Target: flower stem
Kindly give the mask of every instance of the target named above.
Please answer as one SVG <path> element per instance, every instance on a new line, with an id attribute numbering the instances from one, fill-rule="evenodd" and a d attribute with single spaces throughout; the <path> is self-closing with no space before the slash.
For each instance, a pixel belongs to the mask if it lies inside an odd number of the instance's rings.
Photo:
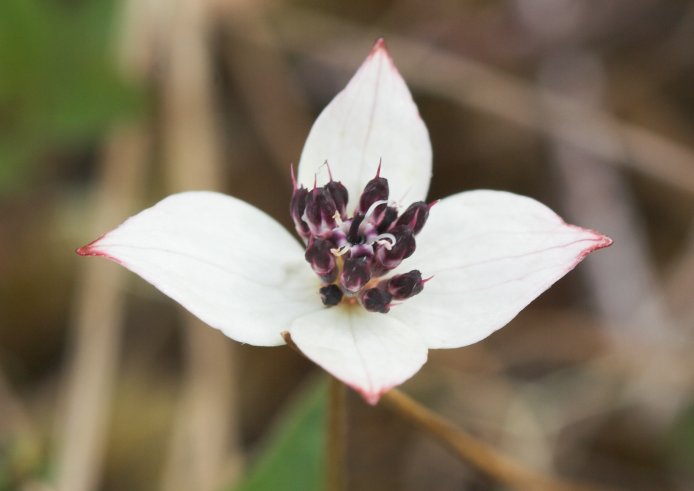
<path id="1" fill-rule="evenodd" d="M 383 395 L 381 401 L 391 410 L 397 413 L 447 446 L 463 460 L 471 464 L 489 476 L 513 489 L 522 490 L 545 491 L 596 491 L 598 488 L 564 482 L 551 476 L 544 475 L 524 467 L 507 456 L 500 453 L 490 446 L 477 440 L 473 437 L 442 417 L 421 405 L 399 390 L 392 389 Z"/>
<path id="2" fill-rule="evenodd" d="M 327 480 L 326 487 L 328 491 L 345 491 L 345 475 L 344 471 L 345 461 L 346 439 L 346 393 L 344 384 L 328 374 L 329 380 L 328 405 L 328 410 L 327 423 L 328 427 L 327 436 L 327 471 L 326 476 Z"/>

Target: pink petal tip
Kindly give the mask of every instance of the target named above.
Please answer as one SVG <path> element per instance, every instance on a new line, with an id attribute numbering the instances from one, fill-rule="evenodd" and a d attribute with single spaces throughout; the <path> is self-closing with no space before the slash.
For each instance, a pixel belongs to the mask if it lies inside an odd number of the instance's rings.
<path id="1" fill-rule="evenodd" d="M 608 247 L 612 245 L 614 241 L 609 237 L 601 234 L 597 232 L 594 232 L 596 236 L 595 239 L 596 241 L 594 245 L 586 250 L 584 256 L 595 251 Z"/>
<path id="2" fill-rule="evenodd" d="M 95 247 L 96 243 L 101 240 L 104 236 L 101 236 L 96 239 L 83 246 L 76 249 L 75 251 L 78 255 L 83 256 L 97 256 L 102 255 Z"/>
<path id="3" fill-rule="evenodd" d="M 76 254 L 83 256 L 88 256 L 103 257 L 110 260 L 123 265 L 125 264 L 122 261 L 115 257 L 97 248 L 96 245 L 104 236 L 101 236 L 93 241 L 75 250 Z"/>
<path id="4" fill-rule="evenodd" d="M 584 249 L 581 252 L 576 258 L 576 260 L 571 264 L 567 270 L 567 272 L 572 270 L 590 254 L 596 251 L 610 246 L 613 244 L 613 240 L 611 238 L 593 230 L 583 229 L 580 227 L 572 225 L 568 225 L 577 229 L 584 230 L 588 231 L 594 234 L 594 242 L 591 246 Z"/>
<path id="5" fill-rule="evenodd" d="M 390 68 L 399 73 L 397 69 L 394 64 L 392 57 L 386 45 L 384 38 L 378 38 L 375 42 L 373 46 L 366 59 L 367 62 L 379 56 L 384 56 L 387 61 Z"/>
<path id="6" fill-rule="evenodd" d="M 388 391 L 390 387 L 386 388 L 376 391 L 372 391 L 354 386 L 350 386 L 361 395 L 367 404 L 374 406 L 378 403 L 383 394 Z"/>
<path id="7" fill-rule="evenodd" d="M 384 38 L 380 37 L 375 41 L 373 46 L 368 56 L 372 56 L 380 52 L 388 53 L 387 47 Z"/>

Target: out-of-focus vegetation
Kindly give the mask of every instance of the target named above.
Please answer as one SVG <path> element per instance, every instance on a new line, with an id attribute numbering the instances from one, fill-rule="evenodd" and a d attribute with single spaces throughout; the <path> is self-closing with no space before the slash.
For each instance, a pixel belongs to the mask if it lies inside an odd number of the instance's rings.
<path id="1" fill-rule="evenodd" d="M 314 383 L 301 394 L 301 398 L 288 410 L 272 433 L 268 435 L 269 439 L 261 448 L 262 453 L 258 456 L 258 460 L 250 470 L 248 475 L 238 486 L 234 487 L 234 491 L 261 491 L 265 490 L 288 491 L 299 489 L 308 491 L 322 489 L 325 481 L 325 443 L 327 423 L 326 418 L 326 390 L 325 383 Z"/>
<path id="2" fill-rule="evenodd" d="M 32 168 L 50 160 L 51 152 L 88 145 L 94 146 L 117 118 L 133 114 L 142 102 L 141 97 L 117 75 L 113 46 L 115 1 L 111 0 L 98 0 L 90 2 L 64 2 L 29 0 L 4 0 L 0 5 L 0 149 L 0 194 L 25 185 L 31 176 Z"/>
<path id="3" fill-rule="evenodd" d="M 614 247 L 592 256 L 501 331 L 469 348 L 432 352 L 425 368 L 402 388 L 423 403 L 530 468 L 620 489 L 690 491 L 694 480 L 694 311 L 691 304 L 694 278 L 694 2 L 649 0 L 495 0 L 475 2 L 389 0 L 380 2 L 181 0 L 0 0 L 0 490 L 104 491 L 254 489 L 315 489 L 323 470 L 317 450 L 323 421 L 321 388 L 285 414 L 312 366 L 289 349 L 241 346 L 220 336 L 201 340 L 171 301 L 116 266 L 76 257 L 72 251 L 128 216 L 179 188 L 198 184 L 201 173 L 220 176 L 212 185 L 255 204 L 289 226 L 289 162 L 296 162 L 312 119 L 347 81 L 377 37 L 384 35 L 428 126 L 435 152 L 431 199 L 474 188 L 504 189 L 541 199 L 573 223 L 597 229 L 615 239 Z M 497 485 L 382 408 L 350 396 L 347 451 L 349 490 L 495 490 Z M 227 355 L 209 347 L 230 344 Z M 68 420 L 79 424 L 66 435 Z"/>

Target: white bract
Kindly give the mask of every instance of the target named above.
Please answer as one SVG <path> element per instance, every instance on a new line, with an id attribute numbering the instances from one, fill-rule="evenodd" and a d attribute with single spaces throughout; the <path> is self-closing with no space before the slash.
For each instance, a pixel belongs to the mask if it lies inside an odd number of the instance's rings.
<path id="1" fill-rule="evenodd" d="M 108 257 L 139 275 L 213 327 L 239 342 L 263 346 L 282 345 L 284 331 L 307 357 L 362 394 L 373 405 L 384 392 L 410 378 L 425 362 L 429 348 L 455 348 L 475 343 L 508 323 L 520 310 L 578 264 L 590 252 L 609 245 L 612 240 L 598 233 L 569 225 L 548 208 L 529 198 L 499 191 L 479 190 L 451 195 L 432 206 L 427 223 L 416 238 L 416 251 L 402 263 L 414 267 L 432 280 L 420 283 L 420 294 L 399 302 L 384 301 L 383 313 L 367 311 L 362 295 L 365 289 L 386 284 L 393 276 L 410 271 L 401 265 L 378 272 L 358 294 L 346 289 L 340 279 L 317 276 L 303 257 L 309 234 L 331 233 L 330 228 L 307 232 L 303 244 L 265 213 L 238 199 L 213 192 L 189 192 L 173 195 L 125 221 L 122 225 L 77 251 L 81 254 Z M 296 185 L 309 191 L 338 179 L 348 191 L 348 212 L 358 208 L 361 191 L 375 177 L 377 165 L 390 186 L 390 198 L 402 204 L 425 199 L 431 175 L 431 148 L 427 130 L 407 88 L 382 42 L 378 41 L 356 75 L 319 116 L 309 135 L 300 160 Z M 343 274 L 349 248 L 386 253 L 394 246 L 396 235 L 372 228 L 372 240 L 332 248 L 337 273 Z M 318 291 L 330 282 L 340 296 L 335 306 L 325 306 Z M 350 218 L 345 215 L 332 226 L 349 228 Z M 385 200 L 370 208 L 387 207 Z"/>

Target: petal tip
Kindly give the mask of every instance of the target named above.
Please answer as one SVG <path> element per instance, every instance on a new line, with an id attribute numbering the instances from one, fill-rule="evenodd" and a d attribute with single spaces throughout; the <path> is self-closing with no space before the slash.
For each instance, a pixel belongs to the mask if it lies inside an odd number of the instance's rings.
<path id="1" fill-rule="evenodd" d="M 391 68 L 391 70 L 399 74 L 399 72 L 395 66 L 393 59 L 389 51 L 384 38 L 380 37 L 374 43 L 366 59 L 366 62 L 370 62 L 375 60 L 380 57 L 384 57 L 387 63 L 387 66 Z"/>
<path id="2" fill-rule="evenodd" d="M 81 256 L 86 256 L 90 255 L 91 250 L 89 246 L 90 245 L 86 245 L 75 249 L 75 253 Z"/>
<path id="3" fill-rule="evenodd" d="M 388 51 L 384 37 L 379 37 L 375 41 L 369 54 L 369 57 L 373 56 L 379 53 L 383 53 L 388 55 Z"/>
<path id="4" fill-rule="evenodd" d="M 594 230 L 589 230 L 583 229 L 593 235 L 592 239 L 594 242 L 587 250 L 586 254 L 593 252 L 597 250 L 611 246 L 613 243 L 613 239 Z"/>
<path id="5" fill-rule="evenodd" d="M 575 230 L 575 231 L 584 233 L 590 236 L 585 239 L 592 241 L 591 245 L 584 250 L 584 256 L 590 253 L 600 249 L 608 247 L 612 245 L 614 241 L 609 237 L 595 230 L 584 228 L 576 225 L 564 224 L 568 227 Z"/>
<path id="6" fill-rule="evenodd" d="M 93 241 L 75 250 L 76 254 L 83 256 L 90 256 L 103 257 L 110 260 L 120 264 L 124 265 L 121 260 L 111 255 L 103 250 L 98 248 L 97 245 L 103 238 L 105 236 L 101 236 Z"/>
<path id="7" fill-rule="evenodd" d="M 385 388 L 377 391 L 365 390 L 357 387 L 353 387 L 363 398 L 368 405 L 374 406 L 378 403 L 383 394 L 390 388 Z"/>
<path id="8" fill-rule="evenodd" d="M 582 250 L 580 254 L 577 257 L 574 263 L 570 267 L 568 271 L 572 270 L 576 266 L 591 253 L 596 251 L 610 246 L 613 244 L 613 240 L 609 237 L 593 230 L 582 229 L 579 227 L 575 227 L 580 229 L 593 235 L 592 240 L 593 241 L 589 246 Z"/>
<path id="9" fill-rule="evenodd" d="M 78 255 L 83 256 L 95 256 L 102 255 L 95 247 L 98 242 L 104 237 L 102 235 L 96 239 L 83 246 L 76 249 L 75 251 Z"/>
<path id="10" fill-rule="evenodd" d="M 595 236 L 594 238 L 595 242 L 593 245 L 586 250 L 585 255 L 604 248 L 608 247 L 612 245 L 614 241 L 610 237 L 601 234 L 597 232 L 594 232 Z"/>
<path id="11" fill-rule="evenodd" d="M 601 235 L 600 236 L 600 237 L 598 245 L 596 249 L 596 250 L 602 248 L 608 247 L 610 246 L 614 243 L 613 239 L 607 236 Z"/>

